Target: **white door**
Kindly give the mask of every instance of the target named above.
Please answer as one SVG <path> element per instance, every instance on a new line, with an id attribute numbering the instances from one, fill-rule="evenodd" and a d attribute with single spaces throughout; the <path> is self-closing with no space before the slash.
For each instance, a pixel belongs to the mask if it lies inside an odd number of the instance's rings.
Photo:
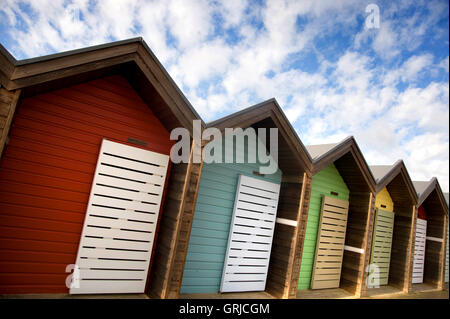
<path id="1" fill-rule="evenodd" d="M 417 218 L 416 233 L 414 255 L 413 272 L 412 279 L 412 283 L 423 283 L 424 268 L 425 260 L 425 254 L 427 222 L 426 220 Z"/>
<path id="2" fill-rule="evenodd" d="M 76 263 L 79 268 L 79 288 L 73 287 L 69 290 L 71 294 L 117 293 L 144 293 L 155 233 L 169 160 L 169 156 L 110 141 L 103 140 L 96 168 L 81 236 Z"/>
<path id="3" fill-rule="evenodd" d="M 220 290 L 222 292 L 257 291 L 264 291 L 265 287 L 270 256 L 280 189 L 280 185 L 250 177 L 239 175 L 239 177 L 231 225 Z"/>

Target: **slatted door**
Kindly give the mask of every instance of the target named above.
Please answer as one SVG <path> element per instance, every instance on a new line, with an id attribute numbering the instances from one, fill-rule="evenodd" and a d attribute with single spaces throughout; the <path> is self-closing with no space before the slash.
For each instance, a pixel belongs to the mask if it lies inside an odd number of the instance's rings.
<path id="1" fill-rule="evenodd" d="M 103 140 L 94 178 L 78 251 L 76 262 L 80 270 L 80 288 L 70 288 L 70 294 L 107 293 L 144 293 L 148 270 L 168 165 L 169 157 L 165 155 L 109 141 Z"/>
<path id="2" fill-rule="evenodd" d="M 274 230 L 280 189 L 281 185 L 245 176 L 239 175 L 238 183 L 231 225 L 220 290 L 222 292 L 257 291 L 264 291 L 265 287 Z"/>
<path id="3" fill-rule="evenodd" d="M 427 220 L 417 218 L 416 233 L 414 255 L 414 262 L 412 279 L 412 283 L 423 283 L 424 268 L 425 260 L 426 233 L 427 227 Z"/>
<path id="4" fill-rule="evenodd" d="M 345 242 L 349 202 L 342 200 L 325 196 L 322 196 L 322 202 L 319 226 L 312 277 L 311 284 L 311 289 L 337 288 L 340 284 L 341 271 Z"/>
<path id="5" fill-rule="evenodd" d="M 388 284 L 391 255 L 394 221 L 395 214 L 393 212 L 377 209 L 375 219 L 372 245 L 371 264 L 374 264 L 378 266 L 379 274 L 379 284 L 384 286 Z"/>

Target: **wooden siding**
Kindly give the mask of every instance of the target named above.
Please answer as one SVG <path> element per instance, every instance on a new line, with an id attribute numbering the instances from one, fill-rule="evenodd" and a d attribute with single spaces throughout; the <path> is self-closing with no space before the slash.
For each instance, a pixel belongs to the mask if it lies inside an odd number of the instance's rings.
<path id="1" fill-rule="evenodd" d="M 394 212 L 394 203 L 386 187 L 385 187 L 376 195 L 375 206 L 375 207 L 385 211 Z"/>
<path id="2" fill-rule="evenodd" d="M 446 244 L 445 241 L 447 229 L 448 217 L 448 210 L 447 206 L 443 207 L 439 198 L 437 188 L 435 188 L 424 201 L 422 205 L 423 205 L 427 214 L 427 237 L 432 237 L 442 239 L 442 242 L 427 240 L 425 254 L 425 261 L 424 282 L 433 285 L 439 289 L 443 289 L 445 268 L 445 248 Z"/>
<path id="3" fill-rule="evenodd" d="M 277 217 L 297 221 L 297 226 L 295 227 L 278 223 L 276 224 L 272 247 L 272 251 L 267 282 L 266 291 L 277 298 L 295 298 L 297 293 L 297 285 L 300 266 L 300 261 L 303 248 L 304 237 L 311 190 L 312 179 L 305 174 L 301 177 L 291 178 L 297 182 L 282 182 Z"/>
<path id="4" fill-rule="evenodd" d="M 10 127 L 15 111 L 21 92 L 20 90 L 15 91 L 11 92 L 5 89 L 0 87 L 0 157 L 1 157 L 6 142 Z"/>
<path id="5" fill-rule="evenodd" d="M 311 195 L 304 241 L 303 248 L 303 252 L 300 263 L 301 263 L 298 284 L 298 289 L 301 290 L 310 288 L 311 277 L 313 268 L 315 251 L 317 239 L 317 233 L 319 225 L 321 207 L 322 195 L 323 195 L 349 201 L 349 191 L 346 185 L 334 164 L 331 164 L 315 175 L 312 180 Z"/>
<path id="6" fill-rule="evenodd" d="M 448 283 L 449 281 L 449 231 L 448 226 L 447 224 L 447 229 L 446 246 L 446 252 L 445 269 L 445 275 L 444 282 Z"/>
<path id="7" fill-rule="evenodd" d="M 150 279 L 149 290 L 148 292 L 151 297 L 158 298 L 178 298 L 182 278 L 187 247 L 193 217 L 194 205 L 200 179 L 201 168 L 202 164 L 192 162 L 193 148 L 191 148 L 190 164 L 183 163 L 177 164 L 173 164 L 168 189 L 169 199 L 165 205 L 164 217 L 162 220 L 156 248 L 153 275 Z"/>
<path id="8" fill-rule="evenodd" d="M 238 178 L 238 174 L 241 174 L 276 183 L 281 183 L 282 171 L 262 177 L 252 173 L 259 170 L 259 163 L 245 163 L 204 163 L 196 203 L 182 281 L 180 293 L 213 293 L 219 291 L 229 232 Z"/>
<path id="9" fill-rule="evenodd" d="M 365 282 L 367 275 L 365 271 L 365 266 L 369 263 L 370 257 L 370 250 L 372 238 L 374 218 L 375 196 L 369 192 L 358 192 L 351 189 L 350 191 L 349 204 L 350 202 L 346 239 L 346 245 L 364 250 L 363 254 L 351 251 L 345 250 L 342 269 L 341 287 L 358 297 L 365 293 Z"/>
<path id="10" fill-rule="evenodd" d="M 0 162 L 0 287 L 0 293 L 46 293 L 65 292 L 66 265 L 75 262 L 83 221 L 101 141 L 105 138 L 134 146 L 127 141 L 130 137 L 145 141 L 147 145 L 142 148 L 169 155 L 171 144 L 169 133 L 151 111 L 151 105 L 146 105 L 123 77 L 113 76 L 70 87 L 24 99 L 17 109 L 10 135 L 10 141 Z"/>

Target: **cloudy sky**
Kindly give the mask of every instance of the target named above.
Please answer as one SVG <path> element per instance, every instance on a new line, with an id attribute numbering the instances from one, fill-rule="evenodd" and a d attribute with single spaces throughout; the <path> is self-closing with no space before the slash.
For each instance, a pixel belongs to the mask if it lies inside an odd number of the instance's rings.
<path id="1" fill-rule="evenodd" d="M 355 136 L 369 164 L 391 164 L 401 157 L 405 161 L 412 179 L 427 180 L 436 175 L 445 191 L 449 191 L 449 1 L 411 0 L 388 1 L 334 0 L 213 1 L 199 0 L 126 1 L 50 0 L 0 0 L 0 41 L 18 60 L 137 36 L 141 35 L 206 122 L 273 97 L 277 99 L 305 144 L 334 143 L 350 135 Z M 368 4 L 376 4 L 379 10 L 379 28 L 372 22 L 377 10 L 365 12 Z"/>

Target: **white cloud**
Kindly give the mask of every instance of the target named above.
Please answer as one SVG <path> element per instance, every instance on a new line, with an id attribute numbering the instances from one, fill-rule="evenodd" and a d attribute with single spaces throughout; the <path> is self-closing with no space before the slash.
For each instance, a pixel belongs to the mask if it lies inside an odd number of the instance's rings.
<path id="1" fill-rule="evenodd" d="M 400 158 L 404 159 L 413 178 L 426 180 L 437 175 L 444 189 L 448 190 L 448 138 L 449 96 L 448 81 L 438 77 L 449 70 L 448 57 L 435 56 L 433 50 L 417 49 L 427 41 L 441 42 L 448 49 L 448 40 L 443 40 L 449 33 L 437 25 L 448 10 L 448 3 L 436 1 L 421 2 L 422 10 L 407 11 L 417 3 L 409 0 L 380 3 L 381 19 L 380 29 L 368 30 L 357 19 L 365 17 L 366 2 L 325 0 L 321 1 L 269 0 L 260 5 L 247 1 L 165 0 L 93 1 L 83 0 L 63 0 L 22 1 L 4 0 L 0 11 L 8 25 L 5 30 L 13 40 L 10 49 L 19 58 L 32 57 L 137 36 L 143 37 L 204 119 L 209 121 L 272 97 L 276 97 L 305 144 L 337 142 L 349 135 L 355 135 L 370 164 L 391 164 Z M 293 56 L 300 61 L 311 53 L 315 55 L 318 66 L 307 71 L 296 65 Z M 316 43 L 331 33 L 336 35 L 336 40 L 321 46 Z M 76 11 L 82 18 L 82 22 L 76 18 Z"/>

